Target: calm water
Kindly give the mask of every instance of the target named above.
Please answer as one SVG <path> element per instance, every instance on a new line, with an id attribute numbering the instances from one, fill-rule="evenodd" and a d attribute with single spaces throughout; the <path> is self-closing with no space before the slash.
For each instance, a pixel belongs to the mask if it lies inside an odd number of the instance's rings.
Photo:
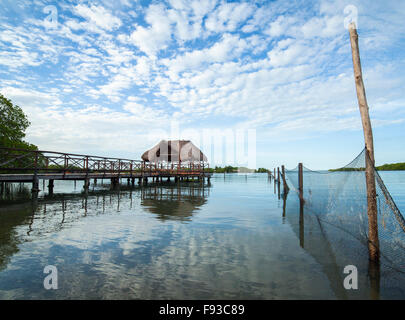
<path id="1" fill-rule="evenodd" d="M 265 174 L 239 175 L 214 175 L 210 184 L 188 183 L 167 183 L 131 188 L 122 184 L 120 190 L 109 190 L 109 185 L 92 185 L 88 194 L 82 193 L 82 182 L 55 181 L 54 196 L 40 193 L 37 200 L 30 200 L 29 184 L 25 189 L 15 184 L 7 200 L 0 201 L 0 299 L 248 299 L 332 299 L 405 298 L 404 287 L 381 280 L 380 288 L 370 284 L 366 265 L 359 268 L 359 290 L 349 291 L 343 289 L 344 272 L 325 246 L 322 227 L 304 225 L 308 220 L 299 221 L 299 209 L 296 205 L 296 194 L 291 192 L 284 202 Z M 401 211 L 405 213 L 405 172 L 384 172 L 382 177 Z M 49 264 L 58 268 L 58 290 L 44 290 L 44 268 Z M 351 252 L 345 252 L 346 257 L 352 257 Z"/>

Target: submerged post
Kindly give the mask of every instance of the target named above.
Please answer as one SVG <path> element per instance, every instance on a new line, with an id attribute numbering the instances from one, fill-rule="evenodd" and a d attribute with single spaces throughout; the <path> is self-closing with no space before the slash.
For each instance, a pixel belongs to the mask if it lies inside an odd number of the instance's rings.
<path id="1" fill-rule="evenodd" d="M 50 179 L 48 183 L 48 192 L 49 194 L 53 194 L 54 186 L 54 180 L 52 179 Z"/>
<path id="2" fill-rule="evenodd" d="M 288 193 L 289 189 L 287 183 L 286 184 L 285 172 L 285 168 L 283 164 L 282 166 L 282 171 L 283 187 L 283 191 L 284 193 Z"/>
<path id="3" fill-rule="evenodd" d="M 87 177 L 84 181 L 84 189 L 87 190 L 89 189 L 90 185 L 90 179 L 88 178 Z"/>
<path id="4" fill-rule="evenodd" d="M 365 145 L 365 173 L 366 177 L 367 199 L 368 229 L 368 236 L 369 240 L 368 244 L 370 260 L 377 262 L 379 259 L 379 248 L 378 225 L 375 178 L 374 167 L 375 163 L 374 156 L 374 152 L 372 128 L 369 113 L 369 108 L 367 102 L 364 84 L 363 82 L 361 65 L 358 42 L 358 36 L 355 23 L 353 21 L 349 26 L 349 30 L 352 54 L 355 82 L 358 101 L 361 117 L 364 135 Z"/>
<path id="5" fill-rule="evenodd" d="M 300 198 L 300 207 L 299 224 L 299 237 L 300 247 L 304 248 L 304 226 L 304 202 L 303 198 Z"/>
<path id="6" fill-rule="evenodd" d="M 299 196 L 302 201 L 303 197 L 303 165 L 304 164 L 300 163 L 298 165 L 298 180 L 299 192 Z"/>
<path id="7" fill-rule="evenodd" d="M 34 174 L 33 179 L 32 190 L 30 190 L 34 193 L 39 192 L 39 186 L 38 171 L 38 152 L 35 152 L 34 167 Z"/>
<path id="8" fill-rule="evenodd" d="M 278 166 L 277 169 L 277 185 L 278 195 L 278 199 L 280 199 L 280 170 Z"/>

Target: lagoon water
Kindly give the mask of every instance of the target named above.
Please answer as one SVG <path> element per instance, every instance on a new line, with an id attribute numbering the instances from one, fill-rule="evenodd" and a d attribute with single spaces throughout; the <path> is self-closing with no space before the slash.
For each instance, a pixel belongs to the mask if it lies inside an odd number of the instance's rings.
<path id="1" fill-rule="evenodd" d="M 359 290 L 345 290 L 343 286 L 345 275 L 324 244 L 323 229 L 306 226 L 307 235 L 298 221 L 295 204 L 297 195 L 291 191 L 285 202 L 265 174 L 215 174 L 210 183 L 166 183 L 129 187 L 123 182 L 119 190 L 111 190 L 108 184 L 91 185 L 88 195 L 82 191 L 82 182 L 56 181 L 53 196 L 41 191 L 37 200 L 30 199 L 29 184 L 22 188 L 18 183 L 0 202 L 0 299 L 336 299 L 405 298 L 405 287 L 382 279 L 379 287 L 370 283 L 366 266 L 359 269 Z M 405 213 L 405 172 L 382 172 L 382 177 L 401 211 Z M 55 265 L 58 271 L 58 290 L 44 290 L 44 267 L 48 265 Z M 354 254 L 349 251 L 343 253 L 349 258 Z"/>

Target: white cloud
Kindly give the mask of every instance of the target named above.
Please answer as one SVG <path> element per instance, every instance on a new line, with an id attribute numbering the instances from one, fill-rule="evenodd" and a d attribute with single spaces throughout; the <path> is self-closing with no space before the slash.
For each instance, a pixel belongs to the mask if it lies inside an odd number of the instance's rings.
<path id="1" fill-rule="evenodd" d="M 117 17 L 113 15 L 107 10 L 104 7 L 92 5 L 89 7 L 85 5 L 79 4 L 73 8 L 73 12 L 77 15 L 82 17 L 82 18 L 86 19 L 87 23 L 79 23 L 71 21 L 69 26 L 76 30 L 80 27 L 85 29 L 88 31 L 97 32 L 101 29 L 110 31 L 119 28 L 122 24 L 121 20 Z"/>
<path id="2" fill-rule="evenodd" d="M 22 105 L 34 120 L 30 134 L 35 143 L 56 145 L 56 138 L 62 127 L 67 129 L 62 140 L 70 147 L 80 146 L 84 140 L 95 149 L 98 142 L 97 133 L 111 146 L 125 133 L 129 135 L 123 144 L 129 145 L 130 139 L 140 139 L 136 131 L 145 129 L 139 124 L 141 120 L 153 126 L 161 120 L 181 117 L 183 123 L 193 122 L 198 127 L 202 122 L 226 125 L 239 125 L 255 128 L 271 127 L 279 132 L 302 132 L 306 122 L 308 132 L 356 128 L 351 118 L 357 114 L 350 53 L 347 31 L 343 27 L 343 2 L 321 1 L 313 5 L 305 4 L 305 10 L 296 10 L 297 3 L 275 1 L 258 5 L 246 2 L 189 1 L 173 0 L 165 4 L 155 2 L 146 7 L 133 3 L 86 5 L 81 3 L 73 7 L 66 3 L 60 11 L 58 29 L 46 32 L 42 21 L 30 19 L 14 24 L 4 23 L 0 25 L 0 87 L 6 88 L 11 97 Z M 383 5 L 375 2 L 367 5 L 354 1 L 360 12 L 360 45 L 366 85 L 371 111 L 377 125 L 386 125 L 402 118 L 404 76 L 397 71 L 403 69 L 404 59 L 401 49 L 404 41 L 402 5 L 389 1 Z M 124 129 L 117 134 L 116 126 Z M 384 107 L 391 111 L 384 113 Z"/>
<path id="3" fill-rule="evenodd" d="M 277 17 L 275 21 L 271 22 L 269 26 L 263 33 L 267 34 L 272 37 L 281 37 L 279 36 L 290 34 L 289 30 L 297 21 L 295 17 L 281 15 Z"/>
<path id="4" fill-rule="evenodd" d="M 282 40 L 278 43 L 276 47 L 271 50 L 268 54 L 270 61 L 271 65 L 278 67 L 279 66 L 290 65 L 294 64 L 307 63 L 309 58 L 313 54 L 313 50 L 310 46 L 306 46 L 303 42 L 295 41 L 291 39 Z"/>
<path id="5" fill-rule="evenodd" d="M 150 5 L 147 10 L 145 20 L 149 25 L 149 27 L 144 27 L 140 25 L 136 26 L 136 30 L 130 35 L 129 40 L 137 46 L 140 50 L 153 57 L 161 50 L 165 49 L 171 40 L 171 24 L 170 20 L 167 16 L 166 10 L 163 5 L 159 4 L 160 5 Z"/>
<path id="6" fill-rule="evenodd" d="M 338 14 L 333 16 L 325 16 L 312 18 L 303 25 L 300 30 L 304 38 L 325 37 L 332 37 L 342 33 L 346 31 L 342 22 L 344 19 L 343 15 Z"/>
<path id="7" fill-rule="evenodd" d="M 196 71 L 205 64 L 211 64 L 225 62 L 239 56 L 243 51 L 248 49 L 246 40 L 230 34 L 224 34 L 221 40 L 210 47 L 200 50 L 194 50 L 181 55 L 176 56 L 174 59 L 162 59 L 162 63 L 168 67 L 168 76 L 172 79 L 179 79 L 179 73 L 186 71 L 190 71 L 194 72 Z"/>
<path id="8" fill-rule="evenodd" d="M 56 95 L 49 92 L 38 91 L 26 88 L 8 87 L 2 87 L 0 91 L 2 94 L 16 102 L 22 107 L 26 106 L 26 105 L 38 107 L 41 106 L 58 106 L 62 104 L 62 102 Z"/>
<path id="9" fill-rule="evenodd" d="M 52 150 L 69 152 L 100 153 L 100 144 L 102 140 L 103 154 L 109 155 L 114 154 L 118 156 L 120 152 L 131 153 L 134 158 L 139 158 L 141 152 L 152 144 L 149 140 L 148 132 L 153 129 L 157 130 L 167 123 L 167 115 L 160 110 L 144 106 L 131 100 L 126 102 L 122 112 L 110 108 L 91 105 L 75 109 L 64 106 L 57 94 L 48 93 L 11 87 L 0 88 L 1 93 L 10 98 L 15 103 L 21 106 L 31 122 L 31 125 L 27 132 L 30 142 L 36 144 L 41 148 L 48 148 Z M 135 147 L 132 141 L 139 141 Z"/>
<path id="10" fill-rule="evenodd" d="M 228 32 L 235 31 L 237 27 L 241 25 L 245 20 L 251 16 L 254 11 L 254 6 L 251 4 L 246 2 L 238 3 L 231 3 L 223 2 L 217 9 L 210 14 L 206 20 L 205 25 L 208 30 L 215 33 L 222 32 Z"/>

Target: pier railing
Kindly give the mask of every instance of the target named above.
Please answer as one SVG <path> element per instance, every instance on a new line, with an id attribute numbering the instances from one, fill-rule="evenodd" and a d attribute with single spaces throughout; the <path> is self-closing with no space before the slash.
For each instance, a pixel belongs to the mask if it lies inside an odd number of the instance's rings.
<path id="1" fill-rule="evenodd" d="M 162 162 L 154 163 L 137 160 L 87 155 L 39 150 L 30 150 L 0 147 L 0 173 L 31 173 L 46 172 L 53 173 L 58 172 L 69 173 L 78 172 L 133 173 L 166 174 L 197 174 L 209 170 L 209 165 L 204 162 Z"/>

